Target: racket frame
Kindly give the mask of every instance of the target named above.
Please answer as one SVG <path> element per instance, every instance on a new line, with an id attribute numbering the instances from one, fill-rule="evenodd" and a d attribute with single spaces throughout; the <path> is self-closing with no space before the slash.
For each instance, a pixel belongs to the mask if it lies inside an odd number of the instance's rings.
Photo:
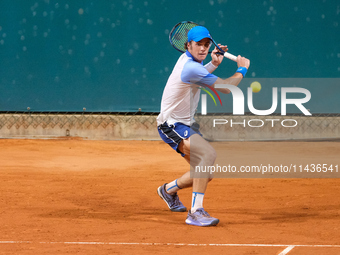
<path id="1" fill-rule="evenodd" d="M 172 29 L 169 34 L 169 40 L 171 45 L 177 50 L 183 53 L 185 52 L 185 50 L 179 49 L 173 42 L 172 37 L 173 39 L 173 34 L 177 27 L 181 25 L 181 24 L 185 24 L 190 23 L 188 24 L 192 24 L 196 25 L 192 27 L 199 26 L 197 23 L 190 21 L 183 21 L 178 23 L 172 28 Z M 237 61 L 237 57 L 221 49 L 212 37 L 209 38 L 212 42 L 217 48 L 220 52 L 215 53 L 217 54 L 222 55 L 227 58 L 232 60 L 236 62 Z M 211 51 L 207 52 L 209 53 L 209 54 L 213 52 Z"/>

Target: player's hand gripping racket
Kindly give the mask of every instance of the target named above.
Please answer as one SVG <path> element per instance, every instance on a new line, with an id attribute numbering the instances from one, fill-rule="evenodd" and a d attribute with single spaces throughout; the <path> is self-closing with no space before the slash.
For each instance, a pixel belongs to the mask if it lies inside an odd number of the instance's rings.
<path id="1" fill-rule="evenodd" d="M 196 26 L 198 26 L 199 25 L 195 23 L 190 21 L 184 21 L 175 25 L 171 31 L 169 35 L 169 40 L 172 46 L 177 50 L 183 53 L 186 51 L 185 46 L 187 42 L 187 35 L 190 29 Z M 211 38 L 212 43 L 218 48 L 220 52 L 216 53 L 219 54 L 224 55 L 224 58 L 225 57 L 232 60 L 236 62 L 237 61 L 237 57 L 221 49 L 213 39 Z"/>

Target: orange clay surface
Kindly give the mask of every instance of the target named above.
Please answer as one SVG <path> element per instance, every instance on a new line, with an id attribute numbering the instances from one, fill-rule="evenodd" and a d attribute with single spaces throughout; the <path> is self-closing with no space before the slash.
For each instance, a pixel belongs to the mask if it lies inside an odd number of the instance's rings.
<path id="1" fill-rule="evenodd" d="M 178 177 L 188 170 L 187 163 L 167 145 L 160 141 L 94 141 L 70 139 L 59 140 L 0 140 L 0 254 L 205 254 L 279 254 L 290 245 L 296 245 L 287 255 L 308 254 L 340 254 L 340 179 L 215 179 L 209 184 L 204 201 L 204 207 L 212 216 L 220 219 L 220 223 L 215 227 L 203 228 L 185 225 L 186 213 L 176 213 L 169 211 L 166 205 L 157 195 L 157 187 Z M 329 163 L 339 163 L 340 151 L 340 142 L 232 142 L 224 144 L 231 148 L 227 156 L 236 161 L 251 165 L 253 161 L 260 162 L 262 158 L 285 158 L 287 162 L 302 159 L 302 163 L 311 164 L 313 159 L 325 160 Z M 179 191 L 180 200 L 189 208 L 191 200 L 191 189 Z M 311 245 L 330 245 L 326 247 L 315 247 Z"/>

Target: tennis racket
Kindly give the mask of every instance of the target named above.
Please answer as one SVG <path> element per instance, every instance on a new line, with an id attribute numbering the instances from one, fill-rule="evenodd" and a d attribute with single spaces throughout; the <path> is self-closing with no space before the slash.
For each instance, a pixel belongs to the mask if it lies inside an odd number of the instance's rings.
<path id="1" fill-rule="evenodd" d="M 177 50 L 183 53 L 186 51 L 185 46 L 187 42 L 187 35 L 190 29 L 196 26 L 198 26 L 198 24 L 190 21 L 184 21 L 175 25 L 171 31 L 169 35 L 169 40 L 172 46 Z M 225 57 L 236 62 L 237 61 L 237 57 L 221 49 L 213 39 L 211 38 L 212 43 L 218 48 L 220 52 L 216 53 L 219 54 L 224 55 L 224 58 Z M 208 52 L 211 53 L 211 51 Z"/>

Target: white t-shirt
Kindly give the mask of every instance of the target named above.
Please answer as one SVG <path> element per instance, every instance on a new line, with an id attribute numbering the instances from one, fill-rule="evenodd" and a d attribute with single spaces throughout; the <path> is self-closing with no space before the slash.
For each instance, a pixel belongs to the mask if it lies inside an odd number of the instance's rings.
<path id="1" fill-rule="evenodd" d="M 189 126 L 195 122 L 194 115 L 199 102 L 200 94 L 199 86 L 204 86 L 204 84 L 211 86 L 216 82 L 217 76 L 210 74 L 217 68 L 209 62 L 207 65 L 203 66 L 203 62 L 201 63 L 197 62 L 187 50 L 186 52 L 181 55 L 176 64 L 168 80 L 163 93 L 161 104 L 161 111 L 157 118 L 157 125 L 160 125 L 166 122 L 170 125 L 179 122 Z"/>

